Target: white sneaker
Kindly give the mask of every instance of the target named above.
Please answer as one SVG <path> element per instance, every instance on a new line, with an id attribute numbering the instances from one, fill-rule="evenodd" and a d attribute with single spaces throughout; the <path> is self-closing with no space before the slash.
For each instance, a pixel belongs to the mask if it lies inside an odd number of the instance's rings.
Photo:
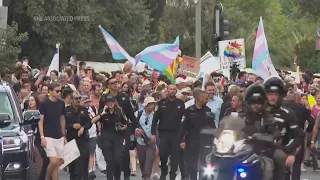
<path id="1" fill-rule="evenodd" d="M 160 175 L 157 173 L 155 173 L 153 174 L 151 179 L 155 180 L 159 180 L 160 179 Z"/>

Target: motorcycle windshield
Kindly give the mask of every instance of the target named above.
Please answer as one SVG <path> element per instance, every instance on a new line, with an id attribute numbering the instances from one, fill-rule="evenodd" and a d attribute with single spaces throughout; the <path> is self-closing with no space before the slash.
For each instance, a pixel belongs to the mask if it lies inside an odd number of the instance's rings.
<path id="1" fill-rule="evenodd" d="M 222 132 L 226 130 L 230 130 L 234 132 L 234 133 L 238 135 L 238 140 L 241 139 L 243 139 L 245 136 L 244 130 L 245 126 L 245 120 L 243 118 L 237 117 L 228 116 L 228 117 L 223 118 L 219 125 L 219 127 L 216 132 L 216 136 L 219 137 Z"/>

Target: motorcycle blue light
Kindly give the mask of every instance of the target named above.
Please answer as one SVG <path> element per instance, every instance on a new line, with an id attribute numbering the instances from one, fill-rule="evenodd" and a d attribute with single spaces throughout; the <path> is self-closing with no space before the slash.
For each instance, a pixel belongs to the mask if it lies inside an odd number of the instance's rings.
<path id="1" fill-rule="evenodd" d="M 245 172 L 245 169 L 241 168 L 238 168 L 237 172 L 238 171 L 240 173 Z"/>

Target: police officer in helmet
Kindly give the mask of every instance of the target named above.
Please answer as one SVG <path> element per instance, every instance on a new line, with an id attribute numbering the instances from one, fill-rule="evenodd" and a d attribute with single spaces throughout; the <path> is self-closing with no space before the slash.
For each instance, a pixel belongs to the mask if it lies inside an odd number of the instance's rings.
<path id="1" fill-rule="evenodd" d="M 264 111 L 264 109 L 266 105 L 266 99 L 267 101 L 266 93 L 264 89 L 264 87 L 259 84 L 252 84 L 247 88 L 245 96 L 245 99 L 248 105 L 248 110 L 247 114 L 251 116 L 251 115 L 254 116 L 261 115 Z"/>
<path id="2" fill-rule="evenodd" d="M 253 84 L 248 87 L 246 91 L 245 98 L 247 105 L 247 112 L 244 117 L 246 125 L 243 131 L 247 134 L 245 135 L 251 136 L 256 133 L 267 134 L 273 134 L 269 130 L 268 125 L 273 123 L 273 119 L 270 114 L 266 113 L 265 109 L 267 104 L 267 95 L 263 86 L 259 84 Z M 273 179 L 274 164 L 269 154 L 268 153 L 260 159 L 265 163 L 262 163 L 263 180 L 269 180 Z M 260 141 L 253 141 L 252 144 L 256 152 L 260 152 L 270 149 L 266 152 L 272 152 L 273 144 Z"/>
<path id="3" fill-rule="evenodd" d="M 247 108 L 247 112 L 245 116 L 246 124 L 247 127 L 252 125 L 252 132 L 248 132 L 246 133 L 251 135 L 257 131 L 257 132 L 261 132 L 261 129 L 267 121 L 273 121 L 266 115 L 268 115 L 265 110 L 267 102 L 267 98 L 266 93 L 264 89 L 264 87 L 259 84 L 253 84 L 247 88 L 245 96 L 245 100 L 248 106 Z"/>
<path id="4" fill-rule="evenodd" d="M 273 154 L 273 158 L 275 165 L 276 172 L 275 173 L 275 179 L 286 179 L 286 166 L 291 167 L 295 160 L 295 156 L 298 147 L 302 144 L 303 140 L 303 132 L 299 128 L 297 122 L 298 121 L 295 114 L 292 110 L 283 107 L 282 104 L 283 99 L 287 93 L 284 87 L 284 82 L 280 78 L 276 77 L 271 77 L 266 79 L 264 83 L 264 87 L 267 93 L 267 105 L 266 110 L 273 116 L 279 136 L 276 140 L 277 140 L 277 147 Z"/>

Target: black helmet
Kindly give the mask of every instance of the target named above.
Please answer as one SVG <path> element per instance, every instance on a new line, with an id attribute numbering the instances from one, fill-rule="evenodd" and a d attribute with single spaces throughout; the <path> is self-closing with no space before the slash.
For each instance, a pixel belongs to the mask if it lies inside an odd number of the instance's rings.
<path id="1" fill-rule="evenodd" d="M 282 95 L 285 95 L 286 94 L 285 90 L 284 83 L 279 77 L 271 77 L 267 79 L 266 79 L 264 83 L 264 87 L 267 93 L 268 92 L 274 92 L 278 93 Z"/>
<path id="2" fill-rule="evenodd" d="M 246 100 L 248 104 L 265 104 L 267 99 L 266 94 L 266 93 L 263 86 L 259 84 L 252 84 L 247 88 L 245 96 L 245 100 Z"/>

